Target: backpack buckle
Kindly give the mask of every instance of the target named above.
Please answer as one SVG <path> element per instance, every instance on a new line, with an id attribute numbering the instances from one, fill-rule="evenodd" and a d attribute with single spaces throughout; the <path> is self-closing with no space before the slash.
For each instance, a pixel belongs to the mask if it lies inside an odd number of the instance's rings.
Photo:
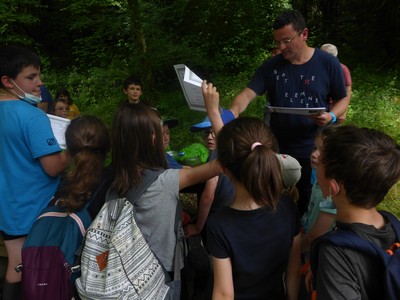
<path id="1" fill-rule="evenodd" d="M 392 245 L 391 246 L 389 249 L 385 250 L 388 253 L 392 256 L 394 253 L 394 252 L 400 248 L 400 242 L 397 242 Z"/>
<path id="2" fill-rule="evenodd" d="M 18 274 L 19 273 L 22 271 L 23 267 L 22 263 L 18 264 L 15 268 L 15 270 Z"/>
<path id="3" fill-rule="evenodd" d="M 76 266 L 71 267 L 71 271 L 72 273 L 76 273 L 81 271 L 81 266 L 80 265 L 76 265 Z"/>

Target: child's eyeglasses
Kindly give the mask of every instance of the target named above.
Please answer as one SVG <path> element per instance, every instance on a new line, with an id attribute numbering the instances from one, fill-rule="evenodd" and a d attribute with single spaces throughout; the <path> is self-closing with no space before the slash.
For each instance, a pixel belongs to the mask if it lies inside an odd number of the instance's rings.
<path id="1" fill-rule="evenodd" d="M 204 137 L 207 138 L 211 133 L 211 137 L 214 138 L 215 138 L 215 134 L 213 130 L 208 130 L 204 131 Z"/>

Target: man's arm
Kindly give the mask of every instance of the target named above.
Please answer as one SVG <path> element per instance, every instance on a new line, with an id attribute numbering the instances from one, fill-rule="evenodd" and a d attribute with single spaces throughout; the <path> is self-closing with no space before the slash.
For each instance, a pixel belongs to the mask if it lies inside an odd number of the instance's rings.
<path id="1" fill-rule="evenodd" d="M 59 152 L 47 155 L 39 158 L 40 162 L 42 166 L 45 171 L 49 176 L 54 177 L 58 175 L 63 171 L 65 170 L 69 162 L 70 158 L 68 151 L 63 151 L 65 152 Z"/>
<path id="2" fill-rule="evenodd" d="M 348 103 L 349 105 L 351 96 L 352 92 L 352 86 L 350 85 L 351 86 L 346 86 L 346 92 L 347 96 L 345 97 L 348 99 Z M 347 109 L 346 109 L 345 113 L 341 114 L 343 115 L 338 115 L 338 117 L 337 118 L 339 123 L 341 123 L 346 120 L 346 115 Z"/>
<path id="3" fill-rule="evenodd" d="M 250 103 L 257 95 L 253 90 L 247 87 L 235 97 L 231 105 L 230 111 L 231 110 L 232 111 L 236 118 L 244 111 Z"/>

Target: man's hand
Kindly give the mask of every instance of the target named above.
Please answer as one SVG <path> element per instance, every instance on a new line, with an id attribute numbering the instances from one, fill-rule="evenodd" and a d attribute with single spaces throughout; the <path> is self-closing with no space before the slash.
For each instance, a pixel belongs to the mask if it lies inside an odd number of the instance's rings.
<path id="1" fill-rule="evenodd" d="M 327 112 L 323 112 L 323 113 L 316 115 L 312 115 L 310 116 L 318 126 L 324 126 L 330 123 L 332 119 L 332 115 Z"/>

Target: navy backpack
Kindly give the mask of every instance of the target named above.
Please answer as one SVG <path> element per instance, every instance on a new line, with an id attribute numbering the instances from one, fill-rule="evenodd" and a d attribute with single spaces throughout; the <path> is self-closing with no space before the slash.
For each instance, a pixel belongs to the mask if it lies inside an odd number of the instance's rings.
<path id="1" fill-rule="evenodd" d="M 400 221 L 397 217 L 390 213 L 385 211 L 380 211 L 380 213 L 388 218 L 391 222 L 391 224 L 396 233 L 396 242 L 389 249 L 385 250 L 371 242 L 364 239 L 351 230 L 336 230 L 318 238 L 312 246 L 311 257 L 311 266 L 314 280 L 313 285 L 315 290 L 316 286 L 318 261 L 318 245 L 324 242 L 328 242 L 336 246 L 350 248 L 370 255 L 372 258 L 381 260 L 385 267 L 385 274 L 381 277 L 377 275 L 377 278 L 384 278 L 384 284 L 383 299 L 390 300 L 400 300 Z"/>

